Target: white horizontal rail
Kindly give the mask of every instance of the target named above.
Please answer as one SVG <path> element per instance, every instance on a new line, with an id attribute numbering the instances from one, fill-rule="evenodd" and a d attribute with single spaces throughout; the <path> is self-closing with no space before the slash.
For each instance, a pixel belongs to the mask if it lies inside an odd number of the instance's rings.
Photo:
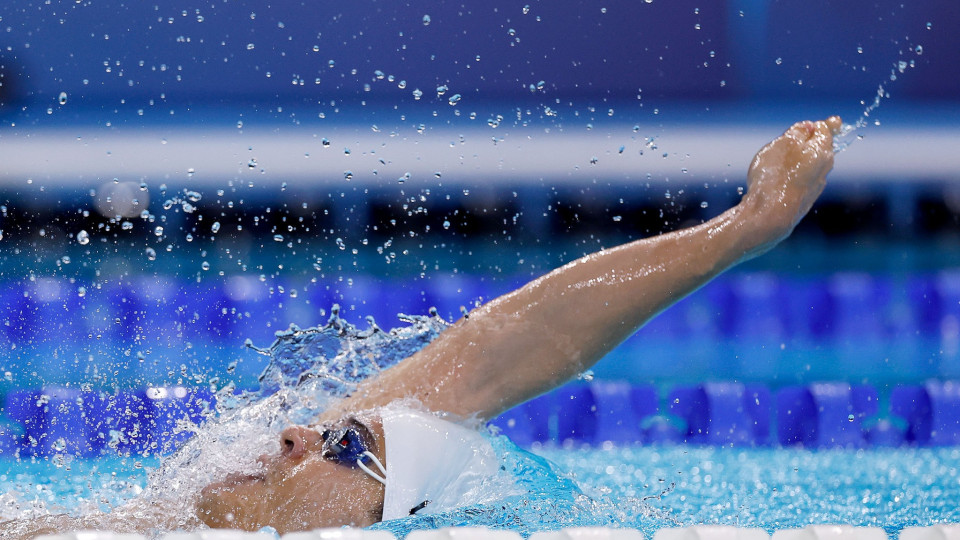
<path id="1" fill-rule="evenodd" d="M 481 182 L 515 184 L 544 181 L 554 185 L 598 182 L 630 185 L 640 182 L 700 182 L 723 179 L 741 181 L 755 152 L 788 126 L 684 125 L 634 132 L 631 125 L 606 126 L 592 131 L 477 127 L 398 134 L 348 126 L 249 131 L 202 128 L 115 129 L 77 127 L 8 132 L 0 136 L 0 151 L 5 158 L 0 175 L 0 186 L 96 187 L 110 180 L 164 182 L 195 187 L 224 186 L 229 181 L 265 186 L 280 185 L 326 187 L 353 185 L 366 187 L 396 184 L 402 177 L 408 186 L 471 185 Z M 922 181 L 960 180 L 960 128 L 935 127 L 921 128 L 910 127 L 873 132 L 837 157 L 834 178 Z"/>

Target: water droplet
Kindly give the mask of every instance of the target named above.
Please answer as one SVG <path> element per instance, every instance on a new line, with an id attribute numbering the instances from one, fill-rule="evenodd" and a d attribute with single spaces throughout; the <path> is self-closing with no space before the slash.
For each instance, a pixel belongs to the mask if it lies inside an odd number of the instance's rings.
<path id="1" fill-rule="evenodd" d="M 221 226 L 219 222 L 217 221 L 212 224 L 211 231 L 215 234 L 219 232 Z"/>
<path id="2" fill-rule="evenodd" d="M 322 138 L 321 141 L 322 146 L 325 147 L 329 147 L 331 143 L 327 138 Z"/>
<path id="3" fill-rule="evenodd" d="M 81 286 L 77 289 L 77 293 L 79 297 L 85 297 L 87 292 L 86 288 L 82 286 Z"/>
<path id="4" fill-rule="evenodd" d="M 282 242 L 284 239 L 283 235 L 277 234 L 272 238 L 277 242 Z"/>
<path id="5" fill-rule="evenodd" d="M 248 50 L 252 50 L 255 48 L 255 44 L 253 43 L 249 43 L 246 45 L 246 49 Z"/>
<path id="6" fill-rule="evenodd" d="M 516 34 L 516 30 L 512 28 L 508 29 L 508 35 L 513 36 L 517 35 Z"/>
<path id="7" fill-rule="evenodd" d="M 66 105 L 68 98 L 68 96 L 66 92 L 60 92 L 58 99 L 60 105 Z"/>
<path id="8" fill-rule="evenodd" d="M 862 46 L 858 46 L 857 49 L 858 54 L 862 54 L 863 52 L 863 48 Z"/>
<path id="9" fill-rule="evenodd" d="M 855 420 L 855 416 L 853 414 L 849 414 L 847 418 L 849 422 L 853 422 Z"/>
<path id="10" fill-rule="evenodd" d="M 352 171 L 347 170 L 349 171 L 344 171 L 344 177 L 346 180 L 350 180 L 353 178 L 353 174 Z"/>
<path id="11" fill-rule="evenodd" d="M 926 28 L 929 30 L 932 29 L 932 24 L 931 22 L 927 22 L 926 24 Z"/>
<path id="12" fill-rule="evenodd" d="M 423 94 L 423 92 L 419 89 L 414 89 L 412 93 L 414 97 L 415 100 L 420 100 Z"/>
<path id="13" fill-rule="evenodd" d="M 335 65 L 335 61 L 332 59 L 328 61 L 328 67 L 333 68 Z"/>
<path id="14" fill-rule="evenodd" d="M 614 222 L 619 222 L 622 220 L 622 216 L 618 215 L 614 216 L 612 218 Z"/>
<path id="15" fill-rule="evenodd" d="M 923 53 L 923 48 L 920 44 L 915 47 L 915 51 L 917 55 L 922 55 Z"/>
<path id="16" fill-rule="evenodd" d="M 155 250 L 153 248 L 149 247 L 145 249 L 145 253 L 148 259 L 148 260 L 152 261 L 156 260 L 157 255 Z"/>
<path id="17" fill-rule="evenodd" d="M 460 94 L 453 94 L 448 100 L 449 105 L 454 106 L 458 104 L 461 100 L 462 98 Z"/>
<path id="18" fill-rule="evenodd" d="M 257 162 L 256 158 L 251 158 L 248 162 L 248 168 L 252 169 L 257 167 Z"/>
<path id="19" fill-rule="evenodd" d="M 424 26 L 428 26 L 431 22 L 431 18 L 430 16 L 425 14 L 422 19 L 422 22 Z"/>
<path id="20" fill-rule="evenodd" d="M 442 225 L 444 229 L 449 229 L 451 225 L 451 223 L 447 220 L 445 220 Z"/>
<path id="21" fill-rule="evenodd" d="M 203 261 L 201 265 L 202 270 L 207 271 L 209 271 L 210 267 L 210 263 L 207 261 Z"/>
<path id="22" fill-rule="evenodd" d="M 161 226 L 157 226 L 154 231 L 155 236 L 159 237 L 163 235 L 165 229 Z"/>
<path id="23" fill-rule="evenodd" d="M 80 230 L 77 234 L 76 238 L 78 243 L 81 245 L 86 245 L 89 243 L 90 239 L 88 232 L 84 230 Z"/>
<path id="24" fill-rule="evenodd" d="M 703 201 L 700 205 L 701 208 L 704 209 L 708 208 L 709 205 L 707 201 Z"/>
<path id="25" fill-rule="evenodd" d="M 783 61 L 781 57 L 778 57 L 775 61 L 775 62 L 777 65 L 781 65 Z"/>
<path id="26" fill-rule="evenodd" d="M 447 85 L 441 85 L 436 88 L 436 92 L 438 97 L 443 96 L 449 89 Z"/>

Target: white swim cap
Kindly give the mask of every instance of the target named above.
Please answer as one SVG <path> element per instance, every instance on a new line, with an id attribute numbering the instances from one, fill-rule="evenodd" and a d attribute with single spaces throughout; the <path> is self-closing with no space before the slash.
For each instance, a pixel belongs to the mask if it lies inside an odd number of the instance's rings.
<path id="1" fill-rule="evenodd" d="M 500 488 L 493 490 L 481 490 L 481 483 L 498 475 L 499 460 L 489 441 L 478 432 L 442 419 L 432 414 L 392 404 L 381 411 L 385 443 L 387 477 L 382 519 L 388 520 L 411 516 L 435 513 L 494 499 L 491 494 L 503 496 L 505 492 Z"/>

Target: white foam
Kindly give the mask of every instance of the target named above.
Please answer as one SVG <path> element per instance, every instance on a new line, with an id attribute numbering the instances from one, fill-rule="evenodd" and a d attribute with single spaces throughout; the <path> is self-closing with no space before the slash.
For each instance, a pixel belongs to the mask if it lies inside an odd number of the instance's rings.
<path id="1" fill-rule="evenodd" d="M 856 527 L 848 525 L 813 525 L 800 529 L 787 529 L 773 532 L 772 540 L 887 540 L 887 536 L 883 529 L 876 527 Z"/>
<path id="2" fill-rule="evenodd" d="M 699 525 L 682 528 L 666 528 L 658 530 L 655 534 L 653 540 L 770 540 L 770 536 L 763 529 L 755 528 L 741 528 L 724 525 Z"/>

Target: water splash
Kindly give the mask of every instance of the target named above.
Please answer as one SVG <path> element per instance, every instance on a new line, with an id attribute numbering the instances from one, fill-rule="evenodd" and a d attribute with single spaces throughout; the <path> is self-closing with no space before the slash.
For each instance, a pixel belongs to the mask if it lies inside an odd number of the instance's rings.
<path id="1" fill-rule="evenodd" d="M 906 61 L 900 60 L 891 68 L 889 81 L 880 83 L 872 101 L 868 104 L 865 100 L 860 103 L 865 106 L 864 110 L 853 124 L 844 123 L 841 127 L 840 133 L 833 139 L 833 149 L 836 154 L 846 150 L 855 140 L 863 139 L 863 133 L 855 133 L 869 125 L 871 116 L 880 106 L 883 100 L 891 97 L 885 86 L 899 79 L 897 74 L 903 74 L 907 69 L 915 67 L 915 60 Z M 917 54 L 922 54 L 922 47 L 918 46 L 912 50 Z M 874 124 L 880 125 L 875 119 Z"/>
<path id="2" fill-rule="evenodd" d="M 191 424 L 181 428 L 195 433 L 172 455 L 163 458 L 147 476 L 144 487 L 127 487 L 122 493 L 105 486 L 104 492 L 91 485 L 85 499 L 111 502 L 98 507 L 82 506 L 67 508 L 12 498 L 0 499 L 0 507 L 10 507 L 0 518 L 34 518 L 58 529 L 129 529 L 130 523 L 145 522 L 154 524 L 142 532 L 158 537 L 167 531 L 203 528 L 194 513 L 199 490 L 231 473 L 252 474 L 258 470 L 257 456 L 278 450 L 278 435 L 287 425 L 310 422 L 335 401 L 353 392 L 362 381 L 418 352 L 450 326 L 432 310 L 429 316 L 398 315 L 406 325 L 384 332 L 370 316 L 363 330 L 341 319 L 336 305 L 325 325 L 303 329 L 293 326 L 276 334 L 276 340 L 268 347 L 247 346 L 270 359 L 256 391 L 238 392 L 229 383 L 216 394 L 216 414 L 199 426 Z M 641 499 L 614 501 L 602 492 L 582 492 L 575 480 L 544 459 L 518 448 L 505 437 L 490 433 L 490 438 L 514 489 L 506 489 L 499 477 L 481 486 L 477 505 L 438 514 L 412 517 L 376 524 L 374 528 L 390 530 L 401 537 L 411 530 L 462 525 L 480 525 L 517 530 L 526 535 L 539 530 L 588 525 L 623 525 L 647 528 L 663 524 L 665 519 Z M 27 531 L 31 525 L 24 521 L 4 525 L 15 531 Z M 57 516 L 66 512 L 73 517 Z"/>
<path id="3" fill-rule="evenodd" d="M 859 140 L 863 138 L 862 133 L 856 135 L 856 131 L 866 127 L 869 123 L 868 119 L 875 110 L 879 108 L 882 100 L 890 97 L 883 84 L 880 84 L 874 97 L 872 102 L 866 106 L 862 113 L 853 124 L 844 123 L 841 127 L 840 133 L 833 138 L 833 149 L 835 153 L 839 153 L 847 149 L 855 140 Z"/>

